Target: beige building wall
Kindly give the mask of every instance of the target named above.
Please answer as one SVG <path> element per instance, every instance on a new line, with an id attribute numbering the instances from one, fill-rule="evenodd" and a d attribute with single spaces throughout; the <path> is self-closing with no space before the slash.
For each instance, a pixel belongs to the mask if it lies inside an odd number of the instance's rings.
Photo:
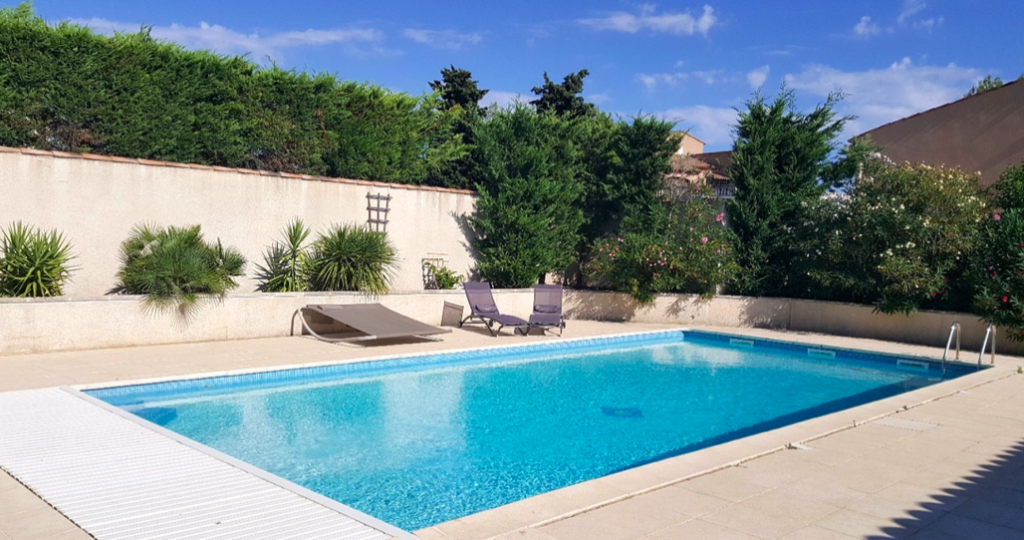
<path id="1" fill-rule="evenodd" d="M 73 246 L 75 271 L 65 294 L 70 298 L 99 298 L 114 286 L 119 265 L 119 246 L 136 224 L 185 225 L 200 224 L 207 240 L 221 239 L 224 244 L 239 248 L 249 262 L 236 294 L 255 291 L 255 270 L 266 246 L 281 236 L 281 230 L 292 219 L 299 216 L 316 232 L 334 223 L 367 223 L 367 194 L 391 195 L 388 236 L 397 249 L 400 261 L 394 291 L 423 291 L 422 260 L 426 258 L 445 259 L 449 267 L 464 275 L 476 266 L 461 218 L 473 212 L 476 196 L 467 191 L 335 179 L 145 161 L 4 148 L 0 147 L 0 228 L 19 220 L 35 226 L 62 231 Z"/>
<path id="2" fill-rule="evenodd" d="M 705 143 L 689 134 L 687 132 L 680 143 L 680 147 L 677 151 L 677 154 L 684 155 L 690 155 L 702 153 L 704 152 Z"/>

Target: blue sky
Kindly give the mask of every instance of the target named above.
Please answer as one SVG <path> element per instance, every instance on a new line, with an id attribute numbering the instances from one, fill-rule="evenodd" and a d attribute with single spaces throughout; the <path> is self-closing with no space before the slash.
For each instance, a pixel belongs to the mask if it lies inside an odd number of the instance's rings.
<path id="1" fill-rule="evenodd" d="M 608 111 L 624 115 L 651 113 L 669 118 L 708 143 L 708 150 L 729 148 L 735 112 L 758 86 L 772 94 L 784 83 L 796 91 L 802 106 L 810 107 L 838 88 L 848 94 L 841 111 L 860 117 L 845 133 L 851 135 L 961 97 L 974 82 L 989 73 L 1010 80 L 1024 72 L 1024 17 L 1011 16 L 1020 10 L 1019 0 L 897 0 L 846 2 L 823 1 L 759 2 L 726 0 L 649 3 L 596 0 L 589 2 L 518 1 L 481 3 L 394 1 L 361 2 L 240 0 L 143 2 L 122 0 L 36 0 L 35 11 L 49 21 L 70 20 L 107 32 L 136 30 L 141 24 L 152 25 L 154 35 L 191 47 L 212 49 L 225 54 L 249 54 L 251 59 L 265 63 L 268 57 L 284 67 L 321 71 L 418 94 L 450 63 L 470 70 L 490 93 L 489 99 L 503 104 L 540 83 L 545 70 L 555 79 L 582 68 L 591 70 L 584 95 Z"/>

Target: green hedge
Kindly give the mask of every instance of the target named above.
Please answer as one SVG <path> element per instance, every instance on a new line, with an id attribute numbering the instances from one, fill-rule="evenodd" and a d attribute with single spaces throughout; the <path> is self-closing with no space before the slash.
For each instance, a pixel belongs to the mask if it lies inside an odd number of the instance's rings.
<path id="1" fill-rule="evenodd" d="M 466 153 L 460 137 L 451 135 L 459 111 L 443 111 L 436 95 L 412 96 L 370 85 L 340 81 L 333 74 L 312 74 L 261 67 L 241 57 L 225 57 L 155 40 L 145 31 L 108 37 L 69 23 L 51 25 L 33 14 L 28 3 L 15 8 L 0 9 L 0 145 L 102 154 L 182 162 L 347 177 L 406 183 L 443 182 L 443 176 L 432 174 Z"/>

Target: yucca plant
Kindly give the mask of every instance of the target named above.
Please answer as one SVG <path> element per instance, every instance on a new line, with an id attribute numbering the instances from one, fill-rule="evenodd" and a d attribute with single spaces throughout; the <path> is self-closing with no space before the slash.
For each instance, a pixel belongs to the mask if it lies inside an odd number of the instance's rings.
<path id="1" fill-rule="evenodd" d="M 263 292 L 300 292 L 309 290 L 309 281 L 306 273 L 308 262 L 308 258 L 305 244 L 310 232 L 301 219 L 296 218 L 286 226 L 283 232 L 284 240 L 273 243 L 264 253 L 264 265 L 257 265 L 257 277 L 260 282 L 259 290 Z"/>
<path id="2" fill-rule="evenodd" d="M 318 291 L 358 291 L 373 295 L 386 294 L 389 290 L 393 280 L 397 261 L 397 252 L 384 233 L 371 231 L 355 225 L 336 225 L 323 233 L 311 247 L 309 254 L 308 271 L 310 289 Z"/>
<path id="3" fill-rule="evenodd" d="M 246 260 L 236 249 L 224 247 L 218 239 L 215 244 L 204 241 L 200 226 L 156 228 L 146 224 L 134 227 L 129 238 L 122 243 L 121 250 L 122 266 L 117 275 L 119 280 L 115 293 L 146 295 L 150 303 L 158 306 L 175 305 L 182 313 L 194 306 L 202 296 L 223 296 L 238 285 L 234 278 L 243 275 Z"/>
<path id="4" fill-rule="evenodd" d="M 65 283 L 70 279 L 71 269 L 68 263 L 73 259 L 69 244 L 61 234 L 55 230 L 49 231 L 38 230 L 19 221 L 7 227 L 0 237 L 0 296 L 25 297 L 44 297 L 59 296 L 63 294 Z"/>

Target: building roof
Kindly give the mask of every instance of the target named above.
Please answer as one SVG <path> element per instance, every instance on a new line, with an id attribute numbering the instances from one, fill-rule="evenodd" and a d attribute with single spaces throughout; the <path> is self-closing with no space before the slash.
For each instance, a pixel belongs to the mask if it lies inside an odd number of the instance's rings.
<path id="1" fill-rule="evenodd" d="M 981 172 L 983 185 L 993 185 L 1007 167 L 1021 163 L 1024 158 L 1024 81 L 1014 81 L 997 88 L 958 100 L 884 125 L 859 135 L 855 139 L 869 137 L 872 142 L 881 147 L 883 155 L 896 162 L 922 163 L 936 166 L 956 167 L 968 172 Z"/>

